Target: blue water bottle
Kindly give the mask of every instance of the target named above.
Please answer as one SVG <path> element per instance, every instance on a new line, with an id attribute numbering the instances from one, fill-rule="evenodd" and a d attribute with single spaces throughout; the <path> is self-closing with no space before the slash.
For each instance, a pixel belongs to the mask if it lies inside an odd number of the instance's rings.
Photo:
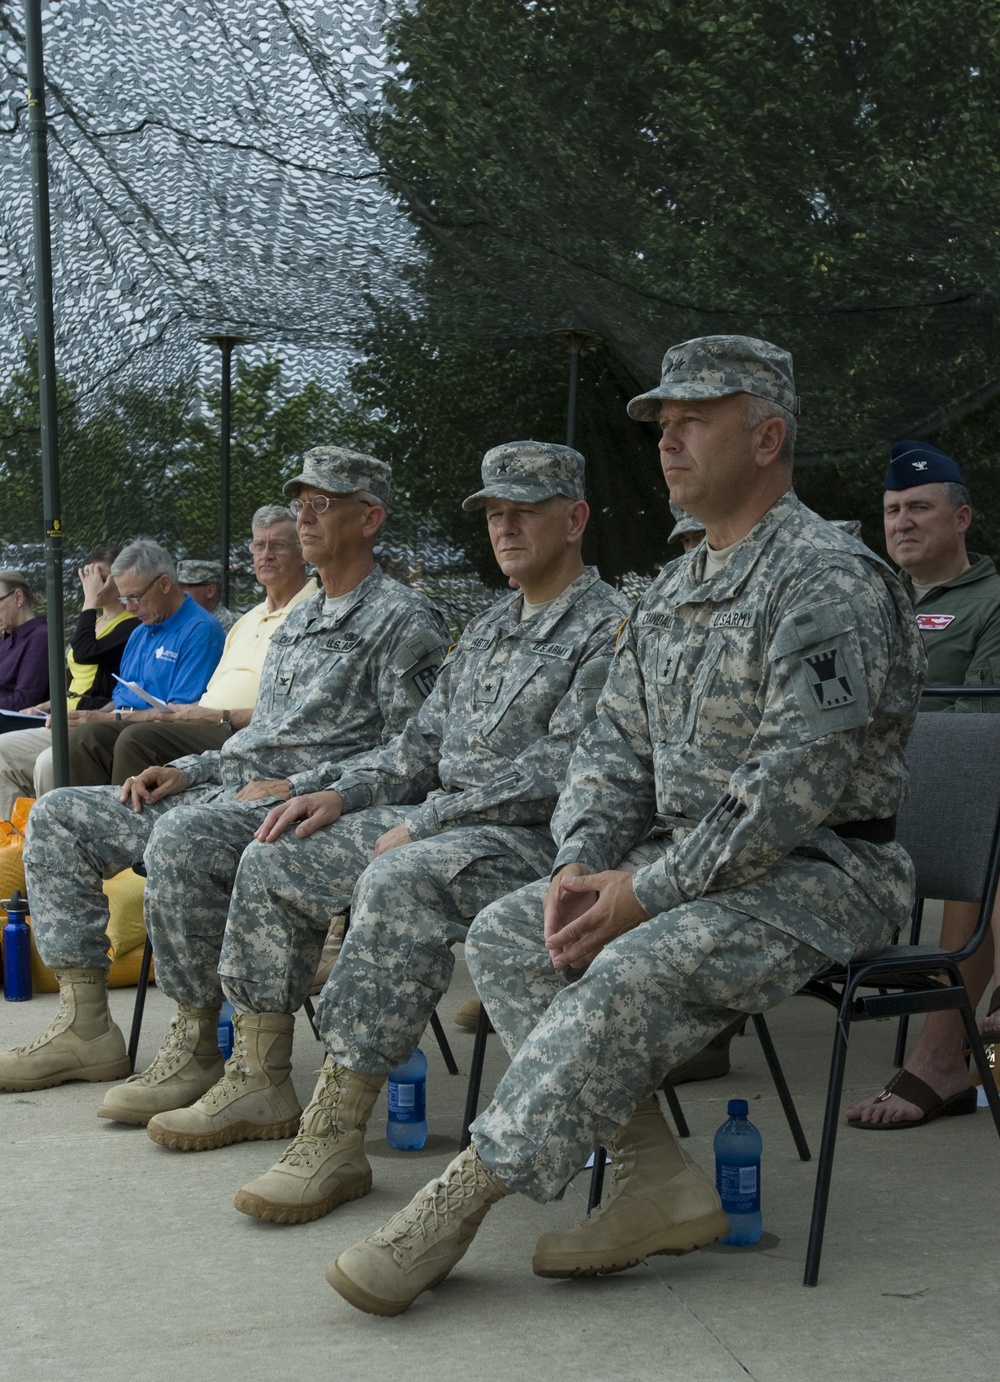
<path id="1" fill-rule="evenodd" d="M 3 930 L 3 960 L 4 994 L 7 1001 L 24 1001 L 32 998 L 31 969 L 30 965 L 31 945 L 30 930 L 26 922 L 27 902 L 16 888 L 11 898 L 0 903 L 7 912 L 8 920 Z"/>
<path id="2" fill-rule="evenodd" d="M 217 1041 L 220 1053 L 224 1060 L 228 1060 L 232 1054 L 234 1042 L 233 1018 L 234 1006 L 229 1000 L 224 1000 L 219 1015 L 217 1031 Z"/>
<path id="3" fill-rule="evenodd" d="M 425 1145 L 427 1134 L 426 1111 L 426 1083 L 427 1059 L 418 1048 L 405 1063 L 394 1068 L 388 1075 L 388 1114 L 386 1131 L 387 1145 L 398 1150 L 419 1150 Z"/>
<path id="4" fill-rule="evenodd" d="M 762 1233 L 762 1217 L 760 1205 L 760 1170 L 762 1143 L 760 1131 L 748 1120 L 748 1102 L 739 1098 L 728 1101 L 728 1118 L 715 1134 L 716 1182 L 723 1209 L 730 1221 L 731 1231 L 721 1242 L 731 1245 L 749 1245 L 758 1242 Z"/>

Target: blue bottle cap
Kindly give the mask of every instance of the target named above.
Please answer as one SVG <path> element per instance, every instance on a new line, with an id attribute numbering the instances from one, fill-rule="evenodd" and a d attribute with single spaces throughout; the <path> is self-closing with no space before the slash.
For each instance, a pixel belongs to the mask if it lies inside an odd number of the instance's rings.
<path id="1" fill-rule="evenodd" d="M 730 1099 L 728 1102 L 727 1112 L 730 1117 L 748 1116 L 748 1102 L 743 1099 Z"/>

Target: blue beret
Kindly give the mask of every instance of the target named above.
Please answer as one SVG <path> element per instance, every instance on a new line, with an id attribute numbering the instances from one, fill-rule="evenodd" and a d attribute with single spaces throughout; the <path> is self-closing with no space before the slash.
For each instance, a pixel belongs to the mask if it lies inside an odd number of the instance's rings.
<path id="1" fill-rule="evenodd" d="M 892 444 L 890 451 L 890 463 L 885 475 L 884 490 L 897 491 L 932 483 L 955 483 L 965 486 L 966 480 L 956 461 L 945 452 L 927 442 L 915 440 L 901 440 Z"/>

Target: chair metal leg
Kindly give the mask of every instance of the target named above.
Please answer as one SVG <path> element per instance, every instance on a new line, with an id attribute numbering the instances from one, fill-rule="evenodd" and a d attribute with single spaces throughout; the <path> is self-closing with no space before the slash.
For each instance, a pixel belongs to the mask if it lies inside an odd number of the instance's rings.
<path id="1" fill-rule="evenodd" d="M 458 1067 L 446 1036 L 436 1011 L 431 1015 L 430 1025 L 449 1073 L 456 1076 L 459 1072 Z"/>
<path id="2" fill-rule="evenodd" d="M 905 1062 L 909 1018 L 907 1014 L 900 1016 L 897 1026 L 897 1034 L 893 1060 L 896 1067 L 901 1069 Z M 914 945 L 919 943 L 922 926 L 924 900 L 920 898 L 914 903 L 909 939 L 909 944 Z"/>
<path id="3" fill-rule="evenodd" d="M 316 1040 L 321 1042 L 322 1039 L 317 1026 L 315 1018 L 315 1010 L 310 996 L 307 996 L 304 1000 L 303 1006 Z"/>
<path id="4" fill-rule="evenodd" d="M 687 1139 L 690 1135 L 690 1130 L 688 1125 L 673 1084 L 668 1074 L 664 1078 L 660 1087 L 663 1092 L 675 1123 L 678 1137 Z"/>
<path id="5" fill-rule="evenodd" d="M 766 1022 L 763 1014 L 754 1014 L 752 1019 L 754 1027 L 786 1118 L 796 1149 L 802 1161 L 810 1161 L 811 1153 Z"/>
<path id="6" fill-rule="evenodd" d="M 803 1284 L 807 1286 L 816 1286 L 822 1249 L 836 1141 L 840 1116 L 840 1106 L 844 1078 L 851 1013 L 855 985 L 849 983 L 845 988 L 837 1017 L 827 1094 L 826 1107 L 818 1163 Z"/>
<path id="7" fill-rule="evenodd" d="M 477 1021 L 467 1092 L 460 1143 L 460 1150 L 464 1150 L 469 1146 L 471 1139 L 470 1127 L 477 1115 L 487 1042 L 490 1030 L 490 1021 L 484 1005 L 481 1004 Z"/>
<path id="8" fill-rule="evenodd" d="M 130 1069 L 134 1074 L 150 971 L 153 955 L 152 943 L 147 934 L 142 956 L 127 1053 L 130 1061 Z"/>
<path id="9" fill-rule="evenodd" d="M 1000 1094 L 995 1083 L 993 1072 L 988 1063 L 982 1038 L 980 1037 L 974 1014 L 966 997 L 961 1010 L 971 1051 L 981 1078 L 995 1126 L 1000 1137 Z"/>

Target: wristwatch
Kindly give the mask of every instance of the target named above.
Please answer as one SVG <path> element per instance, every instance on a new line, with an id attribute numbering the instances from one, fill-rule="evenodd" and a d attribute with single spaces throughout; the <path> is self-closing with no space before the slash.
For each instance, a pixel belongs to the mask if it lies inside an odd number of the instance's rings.
<path id="1" fill-rule="evenodd" d="M 230 733 L 232 733 L 231 713 L 228 709 L 221 712 L 220 726 L 223 725 L 227 726 Z"/>

